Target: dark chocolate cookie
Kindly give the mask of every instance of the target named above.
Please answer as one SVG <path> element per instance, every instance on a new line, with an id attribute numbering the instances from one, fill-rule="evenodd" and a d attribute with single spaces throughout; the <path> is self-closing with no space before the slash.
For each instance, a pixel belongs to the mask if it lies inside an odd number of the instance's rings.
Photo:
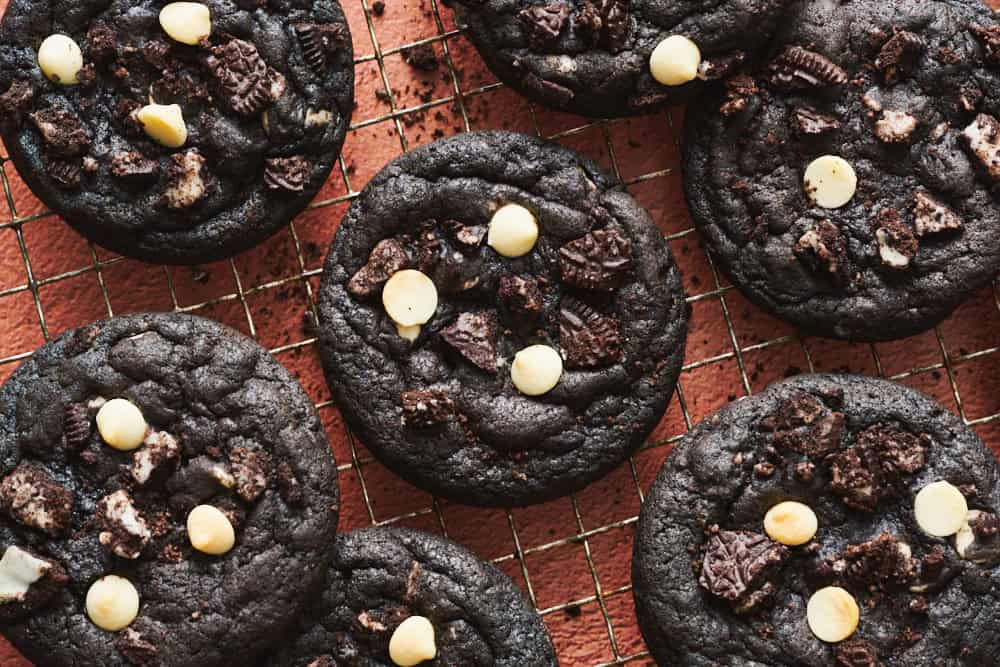
<path id="1" fill-rule="evenodd" d="M 483 505 L 528 505 L 575 491 L 621 463 L 643 441 L 661 417 L 673 391 L 682 361 L 688 316 L 678 271 L 662 236 L 646 213 L 619 183 L 574 151 L 524 135 L 501 132 L 469 133 L 432 143 L 395 160 L 370 182 L 346 214 L 329 253 L 319 296 L 322 356 L 328 380 L 347 421 L 376 456 L 400 476 L 429 491 L 461 502 Z M 414 312 L 397 312 L 407 288 L 413 290 Z M 534 226 L 538 240 L 517 235 Z"/>
<path id="2" fill-rule="evenodd" d="M 734 402 L 695 427 L 672 452 L 649 492 L 639 519 L 633 564 L 634 591 L 641 630 L 658 664 L 676 666 L 731 665 L 833 667 L 927 665 L 988 667 L 1000 652 L 1000 533 L 1000 473 L 994 456 L 961 421 L 925 395 L 889 381 L 858 376 L 805 375 L 773 385 L 761 394 Z M 938 518 L 956 522 L 938 538 L 927 532 Z M 929 512 L 924 500 L 936 495 Z"/>
<path id="3" fill-rule="evenodd" d="M 559 664 L 542 620 L 510 578 L 459 545 L 431 534 L 409 529 L 382 527 L 358 530 L 338 536 L 326 587 L 299 621 L 297 635 L 283 643 L 282 648 L 263 664 L 272 667 L 333 667 L 337 665 L 363 665 L 367 667 L 395 667 L 390 657 L 390 641 L 403 622 L 418 616 L 431 622 L 437 658 L 418 663 L 427 667 L 450 665 L 471 667 L 553 667 Z"/>
<path id="4" fill-rule="evenodd" d="M 119 317 L 72 330 L 39 350 L 13 374 L 0 391 L 0 548 L 6 550 L 0 566 L 0 626 L 5 636 L 40 667 L 152 665 L 197 667 L 243 664 L 286 629 L 324 578 L 338 514 L 337 473 L 322 426 L 307 395 L 279 363 L 249 338 L 211 321 L 191 316 L 170 314 Z M 138 616 L 119 631 L 105 631 L 127 596 L 114 596 L 102 607 L 95 583 L 109 575 L 124 578 L 139 596 Z M 25 590 L 10 589 L 13 580 Z"/>
<path id="5" fill-rule="evenodd" d="M 0 108 L 0 133 L 21 176 L 42 200 L 85 236 L 119 253 L 156 263 L 193 264 L 229 257 L 264 240 L 290 221 L 319 190 L 337 159 L 349 124 L 353 102 L 353 52 L 347 23 L 337 0 L 209 0 L 166 14 L 172 37 L 161 23 L 160 10 L 173 5 L 151 0 L 11 0 L 0 28 Z M 212 34 L 192 45 L 177 40 L 197 30 L 207 8 Z M 56 64 L 43 74 L 38 50 L 51 35 L 62 35 L 46 45 L 45 59 Z M 75 86 L 53 81 L 46 75 L 70 78 L 79 65 Z M 181 113 L 181 126 L 167 126 Z"/>
<path id="6" fill-rule="evenodd" d="M 488 66 L 500 79 L 531 99 L 552 108 L 595 117 L 618 117 L 655 111 L 667 105 L 687 102 L 707 84 L 740 70 L 766 42 L 788 0 L 726 0 L 710 3 L 687 0 L 486 0 L 447 0 Z M 651 58 L 658 46 L 670 37 L 687 39 L 660 50 L 657 59 L 674 71 L 671 79 L 652 75 Z"/>
<path id="7" fill-rule="evenodd" d="M 989 283 L 1000 267 L 1000 217 L 996 189 L 1000 173 L 1000 25 L 990 10 L 976 2 L 905 0 L 864 0 L 842 3 L 815 0 L 799 4 L 775 40 L 769 59 L 755 75 L 728 79 L 725 92 L 705 97 L 697 107 L 713 113 L 689 114 L 685 137 L 684 184 L 691 212 L 708 245 L 734 283 L 755 303 L 810 333 L 861 340 L 883 340 L 904 337 L 934 326 L 975 290 Z M 805 171 L 821 155 L 841 158 L 818 163 L 820 177 Z"/>

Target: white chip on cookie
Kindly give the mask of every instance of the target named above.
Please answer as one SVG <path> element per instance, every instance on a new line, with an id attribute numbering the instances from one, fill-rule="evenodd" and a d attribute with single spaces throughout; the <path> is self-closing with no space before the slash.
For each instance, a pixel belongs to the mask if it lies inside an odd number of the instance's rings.
<path id="1" fill-rule="evenodd" d="M 186 525 L 189 539 L 193 547 L 199 551 L 212 555 L 223 555 L 232 549 L 235 543 L 235 531 L 228 517 L 219 509 L 210 505 L 198 505 L 188 515 Z"/>
<path id="2" fill-rule="evenodd" d="M 139 606 L 139 595 L 134 585 L 127 579 L 114 575 L 108 575 L 94 582 L 88 590 L 85 603 L 87 615 L 94 624 L 103 629 L 112 632 L 120 630 L 131 624 L 138 614 Z"/>
<path id="3" fill-rule="evenodd" d="M 64 85 L 73 85 L 78 84 L 77 76 L 84 64 L 83 55 L 79 45 L 69 36 L 61 34 L 52 34 L 41 43 L 37 53 L 38 63 L 45 77 L 54 82 Z"/>
<path id="4" fill-rule="evenodd" d="M 169 37 L 178 42 L 189 45 L 197 45 L 203 40 L 210 36 L 212 28 L 210 10 L 205 4 L 193 2 L 176 2 L 165 5 L 161 10 L 159 16 L 160 25 Z"/>
<path id="5" fill-rule="evenodd" d="M 520 257 L 531 252 L 537 241 L 539 234 L 537 219 L 531 211 L 519 204 L 507 204 L 496 211 L 493 215 L 488 228 L 487 244 L 499 254 L 505 257 L 512 258 Z"/>
<path id="6" fill-rule="evenodd" d="M 149 137 L 169 148 L 179 148 L 187 142 L 188 133 L 181 107 L 177 104 L 164 105 L 156 104 L 149 104 L 136 111 L 135 118 Z"/>
<path id="7" fill-rule="evenodd" d="M 398 326 L 410 327 L 427 323 L 433 316 L 438 306 L 438 293 L 433 281 L 425 274 L 416 270 L 406 269 L 394 273 L 384 285 L 382 295 L 383 305 L 388 315 Z"/>
<path id="8" fill-rule="evenodd" d="M 400 667 L 412 667 L 426 661 L 433 660 L 437 654 L 434 627 L 430 620 L 422 616 L 411 616 L 403 621 L 392 634 L 389 644 L 389 652 L 391 661 Z"/>
<path id="9" fill-rule="evenodd" d="M 927 485 L 918 492 L 914 501 L 914 512 L 917 523 L 924 532 L 934 537 L 945 537 L 953 535 L 959 532 L 966 520 L 968 512 L 968 506 L 965 497 L 958 488 L 946 481 L 939 481 Z"/>
<path id="10" fill-rule="evenodd" d="M 548 392 L 558 384 L 563 370 L 562 356 L 554 348 L 544 345 L 534 345 L 523 349 L 515 355 L 510 371 L 512 383 L 522 393 L 529 396 L 537 396 Z"/>
<path id="11" fill-rule="evenodd" d="M 663 85 L 676 86 L 692 81 L 696 78 L 702 59 L 699 47 L 688 37 L 681 35 L 671 35 L 660 42 L 653 51 L 650 57 L 650 70 L 654 79 Z"/>
<path id="12" fill-rule="evenodd" d="M 802 503 L 794 501 L 786 501 L 774 505 L 766 514 L 764 520 L 765 531 L 771 539 L 782 544 L 790 546 L 798 546 L 809 542 L 815 535 L 818 529 L 818 519 L 810 507 Z"/>
<path id="13" fill-rule="evenodd" d="M 807 166 L 804 176 L 804 184 L 807 195 L 819 206 L 825 208 L 839 208 L 848 203 L 853 197 L 857 188 L 857 176 L 852 166 L 843 158 L 833 155 L 824 155 L 815 159 Z"/>
<path id="14" fill-rule="evenodd" d="M 103 404 L 97 413 L 96 418 L 97 428 L 104 442 L 115 449 L 126 451 L 137 449 L 143 442 L 148 426 L 139 408 L 129 401 L 121 398 L 115 398 Z"/>
<path id="15" fill-rule="evenodd" d="M 810 598 L 807 605 L 807 621 L 811 631 L 819 639 L 824 642 L 833 643 L 844 641 L 854 633 L 859 623 L 860 617 L 859 607 L 853 596 L 843 588 L 832 586 L 817 590 Z"/>
<path id="16" fill-rule="evenodd" d="M 400 325 L 396 325 L 398 335 L 402 338 L 412 343 L 412 342 L 416 341 L 420 334 L 421 330 L 421 325 L 406 326 Z"/>

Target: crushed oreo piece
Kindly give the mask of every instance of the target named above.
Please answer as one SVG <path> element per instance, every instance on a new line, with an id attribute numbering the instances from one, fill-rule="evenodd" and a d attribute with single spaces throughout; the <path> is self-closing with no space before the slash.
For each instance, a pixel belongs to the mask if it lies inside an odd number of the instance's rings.
<path id="1" fill-rule="evenodd" d="M 455 404 L 448 394 L 442 391 L 434 390 L 414 390 L 401 393 L 401 397 L 404 425 L 413 428 L 430 428 L 447 422 L 455 412 Z"/>
<path id="2" fill-rule="evenodd" d="M 897 495 L 903 476 L 915 473 L 924 466 L 926 449 L 930 443 L 930 438 L 925 435 L 918 436 L 886 424 L 876 424 L 859 433 L 854 445 L 832 456 L 830 462 L 832 491 L 849 506 L 859 510 L 872 511 L 880 499 Z"/>
<path id="3" fill-rule="evenodd" d="M 1000 26 L 996 25 L 992 25 L 988 27 L 973 25 L 971 30 L 981 43 L 985 51 L 985 60 L 995 65 L 1000 65 Z"/>
<path id="4" fill-rule="evenodd" d="M 178 210 L 192 207 L 207 195 L 208 189 L 203 173 L 206 159 L 196 150 L 190 150 L 183 153 L 176 153 L 171 156 L 172 164 L 168 167 L 167 176 L 167 186 L 163 194 L 163 201 L 169 208 Z"/>
<path id="5" fill-rule="evenodd" d="M 428 43 L 402 49 L 402 56 L 404 61 L 411 67 L 418 70 L 426 72 L 432 72 L 438 69 L 440 62 L 432 44 Z"/>
<path id="6" fill-rule="evenodd" d="M 919 190 L 914 193 L 913 211 L 915 222 L 915 229 L 917 236 L 922 237 L 927 235 L 960 229 L 963 227 L 963 220 L 957 213 L 925 191 Z"/>
<path id="7" fill-rule="evenodd" d="M 97 504 L 97 510 L 103 529 L 98 536 L 100 544 L 119 557 L 133 560 L 138 558 L 142 550 L 151 538 L 151 532 L 145 520 L 135 507 L 131 497 L 126 490 L 118 490 L 102 498 Z"/>
<path id="8" fill-rule="evenodd" d="M 551 99 L 553 105 L 558 106 L 567 104 L 574 99 L 575 93 L 572 89 L 547 79 L 544 79 L 529 71 L 524 77 L 522 81 L 523 85 L 541 97 Z"/>
<path id="9" fill-rule="evenodd" d="M 814 463 L 808 461 L 796 463 L 793 469 L 796 479 L 804 483 L 811 483 L 815 478 L 815 471 L 816 467 Z"/>
<path id="10" fill-rule="evenodd" d="M 171 47 L 164 39 L 154 38 L 146 41 L 142 47 L 142 54 L 145 61 L 154 67 L 161 70 L 166 68 L 172 64 L 170 56 Z"/>
<path id="11" fill-rule="evenodd" d="M 832 116 L 820 113 L 812 109 L 805 107 L 798 107 L 793 110 L 791 118 L 794 123 L 794 129 L 801 135 L 819 136 L 837 130 L 840 125 L 839 121 Z"/>
<path id="12" fill-rule="evenodd" d="M 972 523 L 971 528 L 977 539 L 983 540 L 987 540 L 997 535 L 1000 530 L 1000 517 L 996 514 L 988 512 L 981 512 Z"/>
<path id="13" fill-rule="evenodd" d="M 837 645 L 834 650 L 835 658 L 835 667 L 883 667 L 877 649 L 869 643 L 861 639 L 853 638 Z"/>
<path id="14" fill-rule="evenodd" d="M 268 67 L 253 43 L 240 39 L 232 39 L 224 45 L 213 47 L 210 55 L 205 60 L 205 64 L 216 82 L 226 102 L 233 111 L 244 116 L 255 116 L 261 112 L 279 97 L 284 88 L 284 81 L 281 75 Z"/>
<path id="15" fill-rule="evenodd" d="M 565 359 L 567 368 L 595 368 L 621 362 L 624 358 L 618 320 L 613 316 L 602 314 L 581 301 L 566 296 L 560 305 L 560 348 Z"/>
<path id="16" fill-rule="evenodd" d="M 746 53 L 742 51 L 737 51 L 732 53 L 712 58 L 703 59 L 698 68 L 697 77 L 702 80 L 709 81 L 719 80 L 728 76 L 738 69 L 745 61 L 747 57 Z"/>
<path id="17" fill-rule="evenodd" d="M 886 83 L 891 85 L 896 83 L 910 74 L 925 48 L 925 41 L 918 35 L 908 31 L 896 31 L 894 35 L 883 44 L 875 61 L 875 66 L 878 71 L 882 72 Z"/>
<path id="18" fill-rule="evenodd" d="M 619 51 L 625 47 L 630 25 L 629 6 L 629 0 L 585 0 L 578 13 L 574 25 L 575 29 L 592 45 L 615 52 Z"/>
<path id="19" fill-rule="evenodd" d="M 85 153 L 91 144 L 91 138 L 80 120 L 73 112 L 62 106 L 52 106 L 45 109 L 32 113 L 29 117 L 54 155 L 65 157 L 75 157 Z"/>
<path id="20" fill-rule="evenodd" d="M 893 269 L 901 270 L 909 267 L 918 250 L 919 243 L 910 227 L 903 223 L 900 214 L 893 208 L 884 208 L 878 214 L 873 224 L 880 257 L 883 265 Z"/>
<path id="21" fill-rule="evenodd" d="M 566 244 L 559 251 L 561 275 L 564 281 L 576 287 L 593 290 L 608 291 L 618 286 L 625 278 L 632 266 L 632 250 L 631 241 L 615 226 L 604 229 L 598 229 Z"/>
<path id="22" fill-rule="evenodd" d="M 770 82 L 776 86 L 793 89 L 841 85 L 848 81 L 848 75 L 843 69 L 821 54 L 806 49 L 799 46 L 789 46 L 770 63 L 769 68 Z"/>
<path id="23" fill-rule="evenodd" d="M 800 237 L 793 249 L 794 255 L 814 272 L 823 275 L 837 285 L 843 286 L 850 281 L 850 270 L 848 263 L 847 242 L 839 228 L 829 220 L 822 220 Z"/>
<path id="24" fill-rule="evenodd" d="M 746 107 L 750 99 L 759 93 L 759 88 L 754 78 L 746 74 L 740 74 L 725 80 L 726 98 L 720 108 L 720 113 L 727 117 L 743 111 Z"/>
<path id="25" fill-rule="evenodd" d="M 113 28 L 105 22 L 95 21 L 89 26 L 86 37 L 86 45 L 87 53 L 90 59 L 99 63 L 103 63 L 109 60 L 115 56 L 117 51 L 116 43 L 117 41 L 116 34 Z"/>
<path id="26" fill-rule="evenodd" d="M 415 236 L 405 235 L 404 239 L 408 241 L 411 261 L 418 269 L 426 274 L 431 274 L 441 258 L 442 243 L 437 232 L 437 222 L 433 220 L 427 220 L 421 224 Z"/>
<path id="27" fill-rule="evenodd" d="M 964 129 L 962 136 L 969 148 L 978 159 L 985 170 L 993 180 L 1000 180 L 1000 122 L 994 117 L 987 114 L 979 113 L 971 124 Z"/>
<path id="28" fill-rule="evenodd" d="M 500 299 L 511 313 L 521 316 L 530 321 L 535 321 L 542 312 L 544 304 L 544 298 L 536 280 L 516 275 L 510 275 L 501 277 L 498 295 Z"/>
<path id="29" fill-rule="evenodd" d="M 78 158 L 63 159 L 57 158 L 46 160 L 46 167 L 48 174 L 59 188 L 66 190 L 71 190 L 79 188 L 81 182 L 82 172 L 82 161 Z"/>
<path id="30" fill-rule="evenodd" d="M 236 494 L 249 503 L 255 502 L 267 487 L 272 468 L 272 457 L 267 451 L 235 446 L 229 453 L 230 466 L 235 483 Z"/>
<path id="31" fill-rule="evenodd" d="M 289 463 L 282 461 L 277 468 L 277 477 L 279 494 L 284 502 L 288 505 L 294 506 L 301 505 L 303 498 L 303 494 L 302 487 Z"/>
<path id="32" fill-rule="evenodd" d="M 69 403 L 64 410 L 63 429 L 63 442 L 66 448 L 73 451 L 80 451 L 89 442 L 93 426 L 86 403 Z"/>
<path id="33" fill-rule="evenodd" d="M 708 531 L 709 535 L 704 547 L 699 584 L 714 595 L 736 605 L 738 610 L 748 612 L 766 602 L 775 590 L 770 580 L 776 575 L 789 552 L 787 548 L 769 539 L 763 535 L 746 531 L 727 531 L 713 525 Z"/>
<path id="34" fill-rule="evenodd" d="M 158 163 L 154 160 L 148 158 L 138 151 L 120 151 L 112 155 L 110 163 L 110 173 L 118 178 L 140 181 L 151 180 L 157 176 L 159 170 Z"/>
<path id="35" fill-rule="evenodd" d="M 312 173 L 312 163 L 303 156 L 298 155 L 290 157 L 267 159 L 265 163 L 265 183 L 270 190 L 282 190 L 290 192 L 302 192 L 309 183 Z"/>
<path id="36" fill-rule="evenodd" d="M 180 445 L 174 437 L 168 433 L 161 431 L 152 431 L 146 437 L 141 448 L 135 451 L 130 471 L 132 477 L 137 484 L 143 485 L 155 479 L 160 478 L 168 471 L 172 469 L 174 464 L 179 458 L 181 449 Z"/>
<path id="37" fill-rule="evenodd" d="M 390 238 L 380 241 L 374 248 L 370 254 L 367 263 L 351 277 L 347 284 L 347 291 L 357 297 L 368 297 L 373 295 L 393 274 L 406 267 L 409 261 L 406 251 L 398 240 Z"/>
<path id="38" fill-rule="evenodd" d="M 466 225 L 456 220 L 446 220 L 443 225 L 453 241 L 462 252 L 472 252 L 479 248 L 486 237 L 488 232 L 488 227 L 484 225 L 476 225 L 472 226 Z"/>
<path id="39" fill-rule="evenodd" d="M 542 48 L 558 39 L 571 13 L 571 6 L 563 0 L 557 0 L 543 5 L 533 5 L 522 10 L 518 15 L 519 20 L 526 26 L 531 44 L 536 48 Z"/>
<path id="40" fill-rule="evenodd" d="M 302 51 L 304 60 L 314 71 L 322 72 L 326 69 L 328 56 L 333 54 L 342 47 L 347 38 L 345 26 L 341 23 L 327 24 L 295 23 L 294 29 Z"/>
<path id="41" fill-rule="evenodd" d="M 199 456 L 189 461 L 167 480 L 167 489 L 170 494 L 170 504 L 175 510 L 185 513 L 205 500 L 234 487 L 235 479 L 227 466 L 206 456 Z"/>
<path id="42" fill-rule="evenodd" d="M 917 562 L 912 558 L 910 548 L 890 533 L 883 533 L 877 537 L 861 544 L 848 546 L 843 555 L 846 565 L 844 575 L 849 583 L 861 591 L 870 591 L 879 590 L 887 592 L 904 588 L 915 578 Z"/>
<path id="43" fill-rule="evenodd" d="M 878 139 L 884 143 L 904 143 L 909 141 L 909 137 L 917 127 L 918 123 L 915 117 L 903 111 L 887 109 L 883 113 L 883 117 L 875 123 L 875 133 Z"/>
<path id="44" fill-rule="evenodd" d="M 126 659 L 129 663 L 138 667 L 144 667 L 156 664 L 158 652 L 156 645 L 146 639 L 137 631 L 130 627 L 126 627 L 114 638 L 114 646 Z"/>
<path id="45" fill-rule="evenodd" d="M 34 96 L 34 89 L 29 83 L 15 79 L 6 91 L 0 95 L 0 125 L 7 129 L 14 129 L 20 126 L 24 115 L 30 107 Z"/>
<path id="46" fill-rule="evenodd" d="M 825 411 L 825 407 L 822 401 L 810 393 L 802 392 L 797 392 L 789 398 L 782 401 L 775 412 L 762 419 L 758 427 L 765 431 L 785 431 L 794 429 L 799 427 L 812 425 Z"/>
<path id="47" fill-rule="evenodd" d="M 73 493 L 61 485 L 41 466 L 23 460 L 0 483 L 0 507 L 20 523 L 54 536 L 61 534 L 69 525 L 73 506 Z"/>
<path id="48" fill-rule="evenodd" d="M 44 565 L 38 568 L 42 571 L 39 579 L 30 584 L 27 591 L 12 594 L 8 592 L 0 597 L 0 621 L 7 622 L 27 616 L 33 612 L 46 606 L 70 581 L 69 575 L 61 564 L 53 559 L 47 558 L 26 548 L 14 545 L 16 549 L 33 558 L 43 561 Z"/>
<path id="49" fill-rule="evenodd" d="M 461 312 L 454 321 L 440 331 L 441 338 L 468 360 L 481 369 L 489 373 L 497 373 L 496 359 L 498 327 L 496 313 L 492 311 Z"/>

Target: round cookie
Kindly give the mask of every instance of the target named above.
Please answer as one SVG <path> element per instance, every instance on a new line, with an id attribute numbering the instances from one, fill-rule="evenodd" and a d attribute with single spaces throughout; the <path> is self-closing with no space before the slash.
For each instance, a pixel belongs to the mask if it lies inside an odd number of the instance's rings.
<path id="1" fill-rule="evenodd" d="M 337 0 L 206 0 L 202 3 L 167 3 L 150 0 L 11 0 L 0 28 L 0 134 L 19 172 L 36 195 L 86 237 L 121 254 L 156 263 L 193 264 L 227 258 L 260 242 L 289 222 L 316 194 L 339 156 L 353 107 L 353 51 L 348 25 Z M 210 36 L 192 44 L 177 41 L 196 30 L 211 30 Z M 52 51 L 51 35 L 58 41 L 76 45 Z M 76 69 L 75 86 L 65 83 Z M 68 49 L 77 49 L 76 65 Z M 58 83 L 46 78 L 63 74 Z"/>
<path id="2" fill-rule="evenodd" d="M 714 113 L 689 114 L 684 145 L 684 185 L 691 213 L 707 245 L 732 280 L 753 302 L 811 334 L 868 341 L 898 339 L 935 326 L 975 290 L 987 285 L 1000 267 L 1000 209 L 995 191 L 1000 138 L 1000 25 L 990 10 L 976 2 L 904 0 L 865 0 L 843 4 L 814 0 L 800 4 L 779 33 L 763 66 L 755 75 L 729 78 L 725 91 L 708 95 L 698 106 Z"/>
<path id="3" fill-rule="evenodd" d="M 263 663 L 268 667 L 331 667 L 342 664 L 361 664 L 373 667 L 392 667 L 397 664 L 389 656 L 417 643 L 415 639 L 427 640 L 427 620 L 434 640 L 429 645 L 437 659 L 419 663 L 430 665 L 461 665 L 465 667 L 554 667 L 559 664 L 542 620 L 510 578 L 454 542 L 427 533 L 403 528 L 381 527 L 357 530 L 338 536 L 326 587 L 299 621 L 297 633 Z M 425 627 L 424 632 L 396 632 L 403 623 Z"/>
<path id="4" fill-rule="evenodd" d="M 140 664 L 200 667 L 240 664 L 270 645 L 301 609 L 308 594 L 323 583 L 338 516 L 337 473 L 322 426 L 307 395 L 279 363 L 249 338 L 211 321 L 183 314 L 123 316 L 75 329 L 41 348 L 9 378 L 0 394 L 0 630 L 34 663 L 54 667 L 81 665 L 122 666 Z"/>
<path id="5" fill-rule="evenodd" d="M 706 84 L 739 71 L 772 34 L 780 13 L 789 0 L 726 0 L 715 3 L 661 0 L 530 0 L 446 0 L 455 10 L 458 25 L 462 26 L 493 73 L 523 95 L 550 108 L 595 117 L 619 117 L 655 111 L 668 105 L 689 102 Z"/>
<path id="6" fill-rule="evenodd" d="M 579 489 L 623 462 L 659 422 L 674 389 L 682 359 L 689 315 L 678 272 L 661 233 L 621 185 L 577 153 L 526 135 L 485 131 L 447 138 L 403 155 L 378 174 L 349 208 L 329 252 L 319 293 L 322 359 L 329 384 L 347 421 L 371 451 L 393 471 L 424 490 L 464 503 L 495 506 L 535 504 Z"/>
<path id="7" fill-rule="evenodd" d="M 734 402 L 699 424 L 671 453 L 648 494 L 638 522 L 632 574 L 639 626 L 658 665 L 680 666 L 737 665 L 830 667 L 844 665 L 939 665 L 979 667 L 993 663 L 1000 649 L 1000 636 L 994 631 L 1000 618 L 1000 477 L 995 457 L 961 421 L 925 395 L 889 381 L 859 376 L 805 375 L 777 383 L 760 394 Z M 955 519 L 958 535 L 934 537 L 924 531 L 945 518 Z M 929 513 L 918 497 L 937 496 Z"/>

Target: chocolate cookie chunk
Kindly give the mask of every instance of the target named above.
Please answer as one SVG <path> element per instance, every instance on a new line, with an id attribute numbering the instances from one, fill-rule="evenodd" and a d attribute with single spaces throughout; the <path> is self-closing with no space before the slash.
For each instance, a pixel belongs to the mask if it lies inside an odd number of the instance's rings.
<path id="1" fill-rule="evenodd" d="M 992 12 L 977 2 L 865 1 L 840 4 L 816 1 L 797 4 L 756 74 L 729 79 L 724 91 L 706 96 L 697 107 L 713 113 L 690 114 L 684 144 L 685 191 L 695 223 L 729 277 L 753 302 L 811 334 L 868 341 L 903 338 L 936 325 L 971 293 L 989 283 L 1000 267 L 1000 213 L 996 191 L 1000 137 L 1000 101 L 990 92 L 1000 85 L 1000 64 L 993 49 L 1000 26 Z"/>
<path id="2" fill-rule="evenodd" d="M 488 66 L 500 79 L 530 99 L 552 108 L 595 117 L 616 117 L 652 112 L 669 104 L 685 103 L 708 84 L 739 72 L 772 33 L 780 13 L 789 0 L 727 0 L 715 3 L 659 0 L 636 2 L 629 0 L 533 0 L 524 3 L 508 0 L 447 0 Z"/>
<path id="3" fill-rule="evenodd" d="M 319 294 L 322 357 L 327 378 L 346 420 L 375 455 L 396 473 L 428 491 L 462 502 L 481 505 L 519 505 L 536 503 L 575 491 L 622 462 L 644 440 L 664 412 L 679 374 L 689 316 L 677 270 L 661 234 L 621 185 L 579 154 L 535 138 L 506 132 L 482 132 L 442 140 L 400 157 L 373 179 L 346 214 L 330 250 Z"/>
<path id="4" fill-rule="evenodd" d="M 0 626 L 5 636 L 38 665 L 149 665 L 201 667 L 251 663 L 255 654 L 271 646 L 324 579 L 338 516 L 338 474 L 313 404 L 287 371 L 254 342 L 230 329 L 198 317 L 172 314 L 123 316 L 74 329 L 40 349 L 13 374 L 0 391 L 0 575 Z"/>
<path id="5" fill-rule="evenodd" d="M 360 529 L 337 537 L 327 584 L 299 622 L 296 634 L 263 664 L 269 667 L 300 667 L 330 665 L 396 665 L 390 657 L 390 639 L 393 643 L 393 654 L 404 646 L 414 646 L 424 633 L 396 632 L 404 622 L 410 625 L 421 623 L 434 634 L 427 647 L 437 656 L 419 664 L 473 667 L 553 667 L 558 665 L 554 650 L 541 619 L 518 588 L 506 575 L 455 543 L 424 532 L 398 528 Z"/>
<path id="6" fill-rule="evenodd" d="M 659 666 L 734 665 L 834 667 L 916 665 L 984 666 L 994 664 L 1000 645 L 994 624 L 1000 615 L 1000 519 L 1000 478 L 996 458 L 962 422 L 924 394 L 882 379 L 842 375 L 804 375 L 772 385 L 762 393 L 730 404 L 695 427 L 669 456 L 645 500 L 638 523 L 632 571 L 637 614 L 642 634 Z"/>
<path id="7" fill-rule="evenodd" d="M 319 190 L 339 155 L 353 108 L 353 51 L 347 23 L 337 0 L 280 0 L 271 2 L 212 0 L 191 4 L 130 0 L 11 0 L 0 28 L 0 131 L 14 164 L 33 192 L 77 230 L 95 242 L 125 255 L 156 263 L 191 264 L 227 258 L 266 239 L 290 221 Z"/>

